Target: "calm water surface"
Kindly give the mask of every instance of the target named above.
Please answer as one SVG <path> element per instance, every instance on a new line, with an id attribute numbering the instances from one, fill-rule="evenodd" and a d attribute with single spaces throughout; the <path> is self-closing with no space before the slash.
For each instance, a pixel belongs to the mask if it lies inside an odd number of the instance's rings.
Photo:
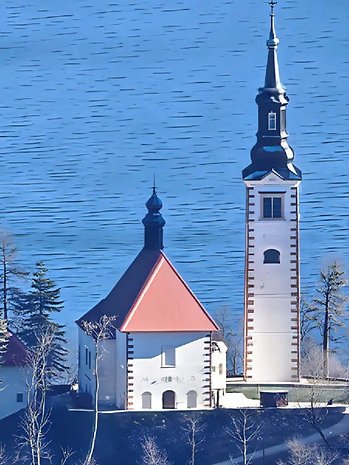
<path id="1" fill-rule="evenodd" d="M 244 189 L 240 172 L 249 162 L 249 152 L 255 141 L 257 110 L 254 100 L 258 87 L 263 84 L 267 50 L 265 44 L 269 22 L 267 2 L 259 0 L 189 1 L 134 0 L 130 1 L 53 0 L 49 2 L 13 0 L 1 8 L 0 171 L 1 228 L 14 233 L 22 265 L 30 270 L 39 258 L 45 261 L 52 277 L 62 287 L 65 309 L 61 319 L 75 331 L 73 322 L 108 292 L 142 247 L 143 233 L 141 222 L 155 171 L 159 195 L 164 203 L 166 253 L 212 314 L 222 304 L 229 305 L 237 318 L 242 314 L 244 238 Z M 311 294 L 320 268 L 330 259 L 339 259 L 349 271 L 349 186 L 348 182 L 349 112 L 349 5 L 347 0 L 306 2 L 299 0 L 280 0 L 277 9 L 277 29 L 280 39 L 279 56 L 282 78 L 289 94 L 288 127 L 297 162 L 304 174 L 301 193 L 301 243 L 303 292 Z"/>

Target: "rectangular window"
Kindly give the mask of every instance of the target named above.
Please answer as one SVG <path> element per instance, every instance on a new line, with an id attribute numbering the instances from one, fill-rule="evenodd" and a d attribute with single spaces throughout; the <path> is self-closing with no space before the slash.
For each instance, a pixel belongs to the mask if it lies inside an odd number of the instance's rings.
<path id="1" fill-rule="evenodd" d="M 162 349 L 162 359 L 161 364 L 162 362 L 162 367 L 175 367 L 176 365 L 176 360 L 175 347 L 173 346 L 163 346 Z"/>
<path id="2" fill-rule="evenodd" d="M 219 364 L 219 374 L 223 374 L 223 364 Z"/>
<path id="3" fill-rule="evenodd" d="M 274 112 L 269 112 L 268 115 L 268 130 L 275 130 L 277 129 L 276 124 L 276 113 Z"/>
<path id="4" fill-rule="evenodd" d="M 87 348 L 85 348 L 85 365 L 88 365 L 88 352 L 89 352 Z"/>
<path id="5" fill-rule="evenodd" d="M 17 401 L 17 403 L 23 403 L 23 393 L 17 393 L 16 397 Z"/>
<path id="6" fill-rule="evenodd" d="M 88 364 L 90 370 L 91 368 L 91 353 L 89 350 L 88 355 Z"/>
<path id="7" fill-rule="evenodd" d="M 269 195 L 267 196 L 262 196 L 262 218 L 267 219 L 280 219 L 283 217 L 282 210 L 282 197 L 279 195 Z"/>

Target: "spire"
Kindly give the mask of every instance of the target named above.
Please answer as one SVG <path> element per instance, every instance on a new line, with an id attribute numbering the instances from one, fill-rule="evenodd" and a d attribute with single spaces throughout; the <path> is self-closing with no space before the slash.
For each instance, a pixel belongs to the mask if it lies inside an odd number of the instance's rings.
<path id="1" fill-rule="evenodd" d="M 275 29 L 275 17 L 274 8 L 277 2 L 272 0 L 269 3 L 271 7 L 270 18 L 270 28 L 269 37 L 266 43 L 268 50 L 268 58 L 266 71 L 264 88 L 269 89 L 278 89 L 284 92 L 280 79 L 278 62 L 277 55 L 277 47 L 279 43 L 279 39 L 277 37 Z"/>
<path id="2" fill-rule="evenodd" d="M 293 165 L 294 154 L 292 149 L 287 142 L 288 134 L 286 128 L 286 107 L 289 101 L 284 88 L 281 83 L 277 55 L 277 49 L 279 42 L 275 29 L 275 17 L 274 8 L 277 2 L 272 0 L 269 3 L 271 7 L 270 16 L 270 28 L 268 40 L 266 42 L 268 50 L 268 56 L 266 69 L 264 86 L 258 89 L 258 94 L 256 98 L 256 102 L 258 106 L 258 122 L 257 141 L 251 152 L 251 163 L 243 172 L 243 179 L 262 179 L 265 175 L 271 171 L 275 171 L 284 179 L 301 179 L 301 171 Z"/>
<path id="3" fill-rule="evenodd" d="M 152 194 L 146 203 L 146 205 L 148 212 L 142 221 L 145 229 L 144 234 L 144 248 L 146 249 L 159 250 L 163 249 L 163 228 L 165 224 L 165 221 L 160 212 L 162 205 L 162 201 L 158 198 L 155 183 L 155 174 L 154 179 L 152 190 Z"/>

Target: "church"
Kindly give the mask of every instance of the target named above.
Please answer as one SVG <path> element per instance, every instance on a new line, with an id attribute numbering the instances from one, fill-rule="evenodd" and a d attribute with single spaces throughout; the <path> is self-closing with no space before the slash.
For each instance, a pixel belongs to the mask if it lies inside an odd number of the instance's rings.
<path id="1" fill-rule="evenodd" d="M 88 323 L 97 324 L 105 316 L 113 318 L 111 336 L 98 342 L 98 361 L 99 403 L 126 410 L 208 408 L 217 403 L 220 395 L 224 395 L 226 379 L 226 347 L 215 336 L 220 329 L 179 274 L 163 251 L 163 229 L 165 222 L 160 212 L 162 205 L 154 186 L 152 194 L 146 204 L 148 212 L 143 220 L 144 230 L 144 247 L 106 298 L 101 301 L 77 321 L 79 328 L 79 391 L 95 396 L 94 361 L 96 357 L 96 342 L 86 329 Z"/>
<path id="2" fill-rule="evenodd" d="M 165 222 L 160 212 L 162 205 L 155 188 L 146 205 L 148 212 L 143 220 L 144 230 L 144 247 L 107 297 L 100 302 L 77 321 L 79 328 L 79 391 L 95 396 L 94 361 L 96 357 L 96 343 L 86 330 L 85 322 L 96 324 L 105 316 L 114 318 L 113 336 L 100 342 L 102 354 L 98 360 L 99 372 L 99 403 L 111 404 L 122 410 L 207 408 L 220 405 L 219 399 L 225 394 L 226 380 L 226 344 L 219 340 L 219 328 L 173 266 L 163 251 L 163 230 Z M 279 41 L 276 34 L 274 8 L 276 2 L 271 0 L 270 31 L 267 42 L 268 54 L 264 86 L 260 88 L 256 100 L 258 108 L 258 122 L 257 141 L 251 151 L 251 163 L 243 171 L 242 175 L 246 190 L 244 314 L 244 383 L 281 383 L 300 382 L 300 338 L 299 317 L 300 295 L 299 248 L 299 186 L 302 179 L 301 171 L 294 165 L 294 153 L 288 142 L 286 126 L 286 108 L 289 100 L 280 79 L 277 52 Z"/>

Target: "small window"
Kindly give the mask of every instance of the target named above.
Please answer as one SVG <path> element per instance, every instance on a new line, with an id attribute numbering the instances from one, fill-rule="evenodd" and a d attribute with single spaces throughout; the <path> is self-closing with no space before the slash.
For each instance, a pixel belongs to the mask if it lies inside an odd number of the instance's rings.
<path id="1" fill-rule="evenodd" d="M 213 374 L 216 370 L 216 367 L 214 366 L 213 367 L 212 365 L 211 370 Z"/>
<path id="2" fill-rule="evenodd" d="M 223 373 L 223 365 L 221 362 L 219 365 L 219 374 L 222 375 Z"/>
<path id="3" fill-rule="evenodd" d="M 89 352 L 87 348 L 85 348 L 85 365 L 88 365 L 88 352 Z"/>
<path id="4" fill-rule="evenodd" d="M 173 346 L 163 346 L 162 351 L 162 367 L 175 367 L 176 365 L 175 351 L 175 347 Z"/>
<path id="5" fill-rule="evenodd" d="M 88 364 L 90 370 L 91 368 L 91 351 L 89 351 L 88 354 Z"/>
<path id="6" fill-rule="evenodd" d="M 187 408 L 197 408 L 197 392 L 193 390 L 189 390 L 187 394 Z"/>
<path id="7" fill-rule="evenodd" d="M 275 130 L 277 129 L 276 124 L 276 113 L 271 111 L 271 112 L 268 113 L 268 130 Z"/>
<path id="8" fill-rule="evenodd" d="M 142 409 L 151 409 L 152 407 L 152 394 L 149 392 L 143 392 L 141 398 L 142 396 Z"/>
<path id="9" fill-rule="evenodd" d="M 264 252 L 264 264 L 279 264 L 280 262 L 280 253 L 278 250 L 274 249 L 269 249 Z"/>
<path id="10" fill-rule="evenodd" d="M 281 219 L 282 217 L 282 197 L 280 196 L 271 196 L 267 195 L 269 196 L 262 196 L 262 218 L 267 219 Z"/>
<path id="11" fill-rule="evenodd" d="M 23 403 L 23 393 L 17 393 L 16 397 L 17 403 Z"/>

